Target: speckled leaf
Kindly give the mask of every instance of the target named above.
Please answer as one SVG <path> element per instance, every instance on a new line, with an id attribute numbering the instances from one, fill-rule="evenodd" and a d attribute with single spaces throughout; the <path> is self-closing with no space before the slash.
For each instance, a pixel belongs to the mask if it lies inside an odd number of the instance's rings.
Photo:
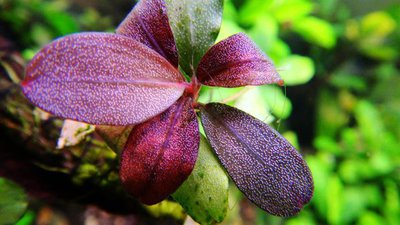
<path id="1" fill-rule="evenodd" d="M 163 113 L 149 120 L 134 127 L 130 135 L 122 153 L 120 173 L 120 177 L 123 185 L 128 192 L 146 204 L 154 204 L 162 200 L 175 191 L 190 174 L 195 164 L 198 152 L 199 144 L 199 138 L 198 125 L 195 112 L 192 106 L 192 99 L 188 97 L 183 97 L 179 100 Z"/>
<path id="2" fill-rule="evenodd" d="M 228 188 L 229 180 L 223 168 L 214 154 L 209 144 L 205 138 L 201 135 L 200 142 L 199 155 L 192 173 L 188 178 L 172 196 L 176 201 L 180 203 L 187 213 L 200 224 L 215 224 L 223 221 L 227 212 L 228 206 Z"/>
<path id="3" fill-rule="evenodd" d="M 144 121 L 160 113 L 168 108 L 182 95 L 184 88 L 183 77 L 169 62 L 154 51 L 142 44 L 129 38 L 119 35 L 103 33 L 82 33 L 68 36 L 58 39 L 42 49 L 33 59 L 27 67 L 26 78 L 21 84 L 25 95 L 37 106 L 60 117 L 76 120 L 93 124 L 121 125 L 134 124 Z"/>
<path id="4" fill-rule="evenodd" d="M 309 169 L 302 157 L 293 146 L 276 131 L 266 124 L 259 120 L 235 108 L 223 104 L 215 103 L 211 103 L 201 107 L 201 118 L 207 137 L 221 162 L 233 180 L 241 191 L 253 202 L 261 208 L 274 215 L 281 216 L 292 216 L 299 212 L 305 204 L 309 202 L 313 194 L 313 180 Z"/>
<path id="5" fill-rule="evenodd" d="M 179 64 L 187 74 L 192 75 L 196 68 L 201 58 L 204 54 L 214 43 L 218 35 L 222 19 L 223 0 L 205 0 L 201 1 L 193 0 L 166 0 L 167 10 L 170 24 L 173 32 L 177 47 L 179 56 Z"/>
<path id="6" fill-rule="evenodd" d="M 250 85 L 258 85 L 276 83 L 282 85 L 283 81 L 277 72 L 272 62 L 256 45 L 252 40 L 243 33 L 239 33 L 228 38 L 218 43 L 208 50 L 207 52 L 201 60 L 196 74 L 200 82 L 203 84 L 211 86 L 230 87 L 236 87 Z"/>
<path id="7" fill-rule="evenodd" d="M 119 34 L 130 37 L 142 43 L 156 51 L 165 58 L 173 65 L 176 67 L 178 66 L 178 55 L 174 39 L 167 16 L 165 2 L 162 0 L 140 0 L 119 26 L 116 31 Z"/>

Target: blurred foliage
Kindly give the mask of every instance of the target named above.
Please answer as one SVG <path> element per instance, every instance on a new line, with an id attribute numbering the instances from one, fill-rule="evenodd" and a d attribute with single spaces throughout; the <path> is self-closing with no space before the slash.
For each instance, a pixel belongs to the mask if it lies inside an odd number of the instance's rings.
<path id="1" fill-rule="evenodd" d="M 0 177 L 0 224 L 12 224 L 19 219 L 24 213 L 28 205 L 27 195 L 25 194 L 23 189 L 13 182 L 9 180 Z"/>
<path id="2" fill-rule="evenodd" d="M 83 8 L 79 8 L 77 4 L 73 4 L 68 0 L 0 0 L 0 14 L 1 34 L 11 39 L 22 48 L 27 47 L 31 47 L 23 50 L 31 50 L 36 51 L 39 47 L 48 43 L 54 38 L 83 30 L 89 31 L 92 30 L 103 30 L 112 29 L 111 18 L 100 14 L 96 9 L 91 7 Z M 28 58 L 33 56 L 32 53 L 26 56 Z"/>
<path id="3" fill-rule="evenodd" d="M 296 217 L 285 219 L 270 216 L 250 205 L 240 210 L 242 196 L 234 187 L 230 190 L 228 216 L 223 224 L 286 224 L 290 225 L 317 224 L 347 224 L 368 225 L 383 224 L 396 225 L 400 223 L 400 87 L 400 5 L 398 1 L 385 0 L 381 1 L 321 0 L 226 0 L 221 31 L 218 41 L 238 32 L 246 32 L 275 63 L 286 83 L 286 87 L 269 86 L 231 89 L 206 87 L 202 89 L 200 102 L 223 101 L 236 106 L 277 127 L 303 153 L 312 171 L 315 183 L 315 195 L 311 203 Z M 77 7 L 76 1 L 58 0 L 0 0 L 0 31 L 2 36 L 14 41 L 27 60 L 43 45 L 57 37 L 82 30 L 112 31 L 117 24 L 112 18 L 102 14 L 94 7 Z M 97 168 L 89 159 L 79 169 L 75 182 L 79 184 L 99 173 Z M 18 224 L 30 224 L 33 212 L 28 210 Z M 246 217 L 249 207 L 252 213 Z M 93 155 L 100 154 L 93 151 Z"/>
<path id="4" fill-rule="evenodd" d="M 299 149 L 311 149 L 305 157 L 313 173 L 315 184 L 315 195 L 311 203 L 298 216 L 282 221 L 269 216 L 257 216 L 256 224 L 356 224 L 400 224 L 400 198 L 399 194 L 400 182 L 400 134 L 400 91 L 397 87 L 400 83 L 400 3 L 384 2 L 385 8 L 377 7 L 360 15 L 353 16 L 353 10 L 346 1 L 310 1 L 304 0 L 268 1 L 257 0 L 237 1 L 226 1 L 226 9 L 223 22 L 221 36 L 226 37 L 235 32 L 242 31 L 248 33 L 267 54 L 274 60 L 287 86 L 299 85 L 299 90 L 310 88 L 314 89 L 311 101 L 315 116 L 303 119 L 313 119 L 312 138 L 310 143 L 305 142 Z M 280 97 L 282 91 L 276 88 L 270 93 L 257 93 L 252 90 L 240 97 L 236 103 L 241 108 L 258 117 L 261 108 L 265 110 L 260 114 L 268 115 L 266 111 L 278 118 L 287 118 L 293 108 L 285 109 L 285 105 L 292 106 L 291 100 Z M 300 91 L 304 99 L 294 98 L 297 102 L 292 102 L 300 109 L 311 91 Z M 224 95 L 225 90 L 216 90 L 215 95 Z M 285 129 L 291 129 L 290 120 L 285 125 Z M 303 128 L 308 125 L 306 121 L 301 123 Z M 309 129 L 297 129 L 297 133 Z M 253 90 L 259 90 L 266 87 L 257 87 Z M 285 114 L 278 111 L 290 111 Z M 293 132 L 289 140 L 293 140 Z M 247 104 L 242 108 L 243 102 Z M 265 213 L 257 211 L 261 215 Z"/>

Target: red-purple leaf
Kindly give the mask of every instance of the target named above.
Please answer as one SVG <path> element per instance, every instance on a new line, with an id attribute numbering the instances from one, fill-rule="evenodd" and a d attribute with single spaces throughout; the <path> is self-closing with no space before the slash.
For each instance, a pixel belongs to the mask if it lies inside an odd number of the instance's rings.
<path id="1" fill-rule="evenodd" d="M 195 112 L 192 106 L 192 99 L 188 97 L 183 97 L 160 115 L 134 127 L 129 137 L 122 154 L 120 173 L 121 180 L 126 190 L 131 194 L 146 204 L 154 204 L 164 199 L 176 190 L 189 175 L 194 167 L 198 152 L 200 136 L 199 137 L 198 125 Z"/>
<path id="2" fill-rule="evenodd" d="M 305 204 L 309 202 L 313 194 L 313 180 L 309 169 L 302 157 L 293 146 L 288 143 L 281 135 L 269 126 L 261 121 L 235 108 L 223 104 L 215 103 L 210 103 L 200 108 L 202 121 L 207 137 L 221 162 L 233 180 L 241 191 L 253 202 L 261 208 L 274 215 L 283 216 L 289 216 L 294 215 L 300 211 Z"/>
<path id="3" fill-rule="evenodd" d="M 166 10 L 165 2 L 162 0 L 140 0 L 137 4 L 119 26 L 116 31 L 119 34 L 130 37 L 146 45 L 156 51 L 170 62 L 173 66 L 178 67 L 178 55 L 173 35 L 169 23 Z"/>
<path id="4" fill-rule="evenodd" d="M 174 103 L 183 94 L 185 84 L 181 75 L 168 61 L 146 46 L 134 40 L 121 35 L 102 33 L 82 33 L 64 37 L 53 42 L 41 50 L 33 59 L 28 66 L 25 79 L 22 84 L 24 94 L 37 106 L 60 117 L 77 120 L 93 124 L 121 125 L 134 124 L 144 121 L 162 112 Z"/>
<path id="5" fill-rule="evenodd" d="M 224 40 L 211 47 L 203 57 L 200 62 L 197 71 L 197 76 L 200 82 L 203 84 L 211 86 L 230 87 L 236 87 L 250 85 L 259 85 L 275 83 L 282 85 L 283 81 L 279 76 L 271 60 L 256 46 L 254 42 L 243 33 L 239 33 Z"/>

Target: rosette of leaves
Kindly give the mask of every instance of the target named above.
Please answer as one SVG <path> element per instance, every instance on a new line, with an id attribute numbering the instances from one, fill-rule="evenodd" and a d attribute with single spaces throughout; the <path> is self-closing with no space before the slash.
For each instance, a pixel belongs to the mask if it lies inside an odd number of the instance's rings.
<path id="1" fill-rule="evenodd" d="M 128 192 L 145 204 L 154 204 L 166 198 L 178 188 L 191 173 L 196 162 L 200 139 L 199 127 L 197 117 L 199 113 L 208 140 L 216 155 L 236 185 L 252 202 L 273 215 L 290 216 L 299 212 L 304 205 L 310 201 L 313 191 L 313 181 L 308 167 L 296 149 L 277 132 L 266 124 L 235 108 L 219 103 L 201 104 L 197 102 L 201 86 L 235 87 L 279 83 L 283 83 L 270 59 L 242 32 L 213 45 L 220 28 L 223 0 L 198 1 L 188 0 L 183 1 L 143 0 L 137 4 L 114 33 L 79 33 L 60 38 L 41 49 L 28 65 L 25 79 L 21 84 L 26 97 L 37 106 L 57 116 L 97 125 L 133 126 L 121 153 L 120 176 L 123 185 Z"/>

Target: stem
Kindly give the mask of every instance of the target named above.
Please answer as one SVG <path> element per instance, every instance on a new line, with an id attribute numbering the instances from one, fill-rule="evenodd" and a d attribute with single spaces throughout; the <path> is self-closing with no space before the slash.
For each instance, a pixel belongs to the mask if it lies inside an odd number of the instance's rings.
<path id="1" fill-rule="evenodd" d="M 201 88 L 201 84 L 198 80 L 195 73 L 192 76 L 190 85 L 187 86 L 185 90 L 185 92 L 193 98 L 193 106 L 195 106 L 197 102 L 199 95 L 199 94 Z"/>

